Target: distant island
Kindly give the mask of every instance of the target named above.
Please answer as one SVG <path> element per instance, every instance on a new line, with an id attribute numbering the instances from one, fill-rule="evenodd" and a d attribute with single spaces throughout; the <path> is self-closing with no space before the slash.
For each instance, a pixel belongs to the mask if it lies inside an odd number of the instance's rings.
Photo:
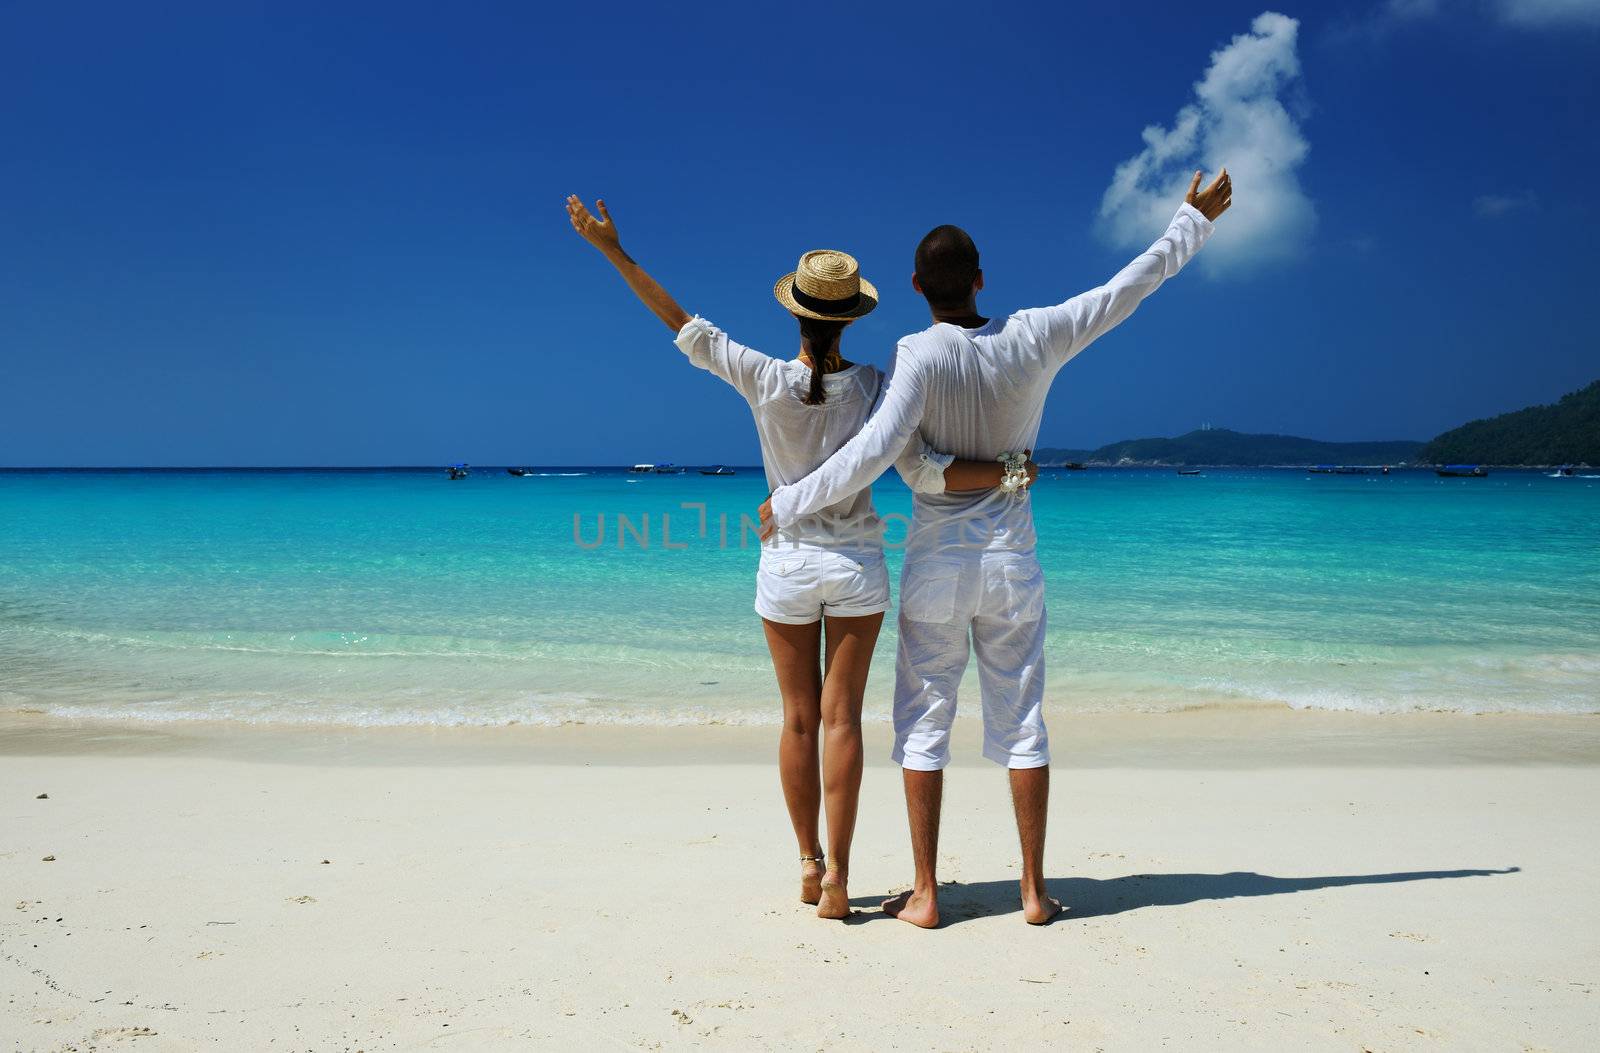
<path id="1" fill-rule="evenodd" d="M 1600 464 L 1600 380 L 1547 406 L 1537 406 L 1462 425 L 1426 442 L 1400 440 L 1355 442 L 1331 442 L 1274 434 L 1248 434 L 1225 429 L 1201 429 L 1173 438 L 1146 438 L 1118 441 L 1095 449 L 1039 448 L 1033 458 L 1042 465 L 1080 464 L 1138 466 L 1267 466 L 1448 464 L 1523 465 Z"/>
<path id="2" fill-rule="evenodd" d="M 1053 465 L 1069 463 L 1136 466 L 1295 466 L 1325 464 L 1383 465 L 1413 462 L 1424 443 L 1404 440 L 1338 443 L 1274 434 L 1248 434 L 1225 429 L 1200 429 L 1175 438 L 1150 438 L 1126 440 L 1091 450 L 1040 448 L 1033 457 L 1038 463 Z"/>
<path id="3" fill-rule="evenodd" d="M 1577 464 L 1600 465 L 1600 379 L 1582 389 L 1563 396 L 1556 404 L 1531 407 L 1490 418 L 1473 421 L 1439 435 L 1417 452 L 1418 459 L 1425 463 L 1475 463 L 1509 465 L 1554 465 Z"/>

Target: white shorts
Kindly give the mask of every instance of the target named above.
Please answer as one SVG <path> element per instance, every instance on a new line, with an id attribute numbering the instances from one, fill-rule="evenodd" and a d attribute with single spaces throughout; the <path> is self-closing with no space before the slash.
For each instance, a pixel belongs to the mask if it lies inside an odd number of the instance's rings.
<path id="1" fill-rule="evenodd" d="M 815 548 L 798 548 L 784 545 L 763 548 L 757 575 L 755 610 L 763 619 L 786 624 L 810 624 L 824 617 L 857 617 L 882 613 L 890 607 L 889 581 L 882 551 L 839 551 Z"/>
<path id="2" fill-rule="evenodd" d="M 969 659 L 969 643 L 978 660 L 984 729 L 983 756 L 1012 768 L 1040 767 L 1049 764 L 1048 738 L 1043 719 L 1045 609 L 1043 576 L 1033 552 L 980 552 L 943 549 L 924 555 L 908 553 L 903 568 L 894 708 L 895 742 L 892 758 L 907 770 L 940 770 L 949 764 L 949 738 L 956 714 L 957 692 Z"/>

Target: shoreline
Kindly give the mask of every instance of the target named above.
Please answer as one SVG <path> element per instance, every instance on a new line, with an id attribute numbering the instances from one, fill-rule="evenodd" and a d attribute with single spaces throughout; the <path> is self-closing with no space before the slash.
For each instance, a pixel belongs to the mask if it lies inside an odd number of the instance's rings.
<path id="1" fill-rule="evenodd" d="M 1264 769 L 1311 763 L 1339 767 L 1424 767 L 1486 764 L 1565 766 L 1600 766 L 1600 715 L 1418 713 L 1370 714 L 1244 704 L 1158 712 L 1049 714 L 1054 763 L 1071 768 Z M 292 763 L 439 765 L 600 765 L 667 767 L 730 762 L 768 765 L 779 731 L 778 725 L 659 725 L 345 726 L 202 721 L 131 722 L 0 711 L 0 756 L 175 755 Z M 981 724 L 974 714 L 957 719 L 953 750 L 954 767 L 993 767 L 979 755 Z M 892 730 L 886 722 L 864 722 L 866 765 L 888 767 Z"/>

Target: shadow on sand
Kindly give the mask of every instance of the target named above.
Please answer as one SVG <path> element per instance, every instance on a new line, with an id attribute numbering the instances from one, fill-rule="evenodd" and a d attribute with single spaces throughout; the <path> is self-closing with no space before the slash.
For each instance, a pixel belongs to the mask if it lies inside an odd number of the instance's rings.
<path id="1" fill-rule="evenodd" d="M 1063 878 L 1046 881 L 1049 893 L 1070 909 L 1059 920 L 1078 920 L 1122 913 L 1147 907 L 1183 905 L 1201 901 L 1284 894 L 1347 886 L 1502 875 L 1520 872 L 1520 866 L 1503 869 L 1471 869 L 1302 877 L 1278 877 L 1251 872 L 1134 874 L 1110 879 Z M 969 883 L 948 882 L 940 885 L 940 911 L 942 927 L 978 918 L 1021 911 L 1017 884 L 1014 880 Z M 877 909 L 882 897 L 855 897 L 849 902 L 860 911 L 850 919 L 857 922 L 890 917 Z"/>

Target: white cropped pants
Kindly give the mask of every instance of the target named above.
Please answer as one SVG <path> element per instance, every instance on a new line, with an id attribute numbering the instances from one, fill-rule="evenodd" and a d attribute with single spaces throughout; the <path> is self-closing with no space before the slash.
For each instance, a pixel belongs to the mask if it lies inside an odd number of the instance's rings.
<path id="1" fill-rule="evenodd" d="M 972 652 L 978 661 L 984 728 L 984 756 L 1009 768 L 1032 768 L 1049 764 L 1048 738 L 1042 715 L 1044 668 L 1043 644 L 1046 624 L 1043 576 L 1033 551 L 968 551 L 940 547 L 925 554 L 908 552 L 902 574 L 894 715 L 895 735 L 893 759 L 908 770 L 942 770 L 949 762 L 949 739 L 956 712 L 958 688 Z"/>

